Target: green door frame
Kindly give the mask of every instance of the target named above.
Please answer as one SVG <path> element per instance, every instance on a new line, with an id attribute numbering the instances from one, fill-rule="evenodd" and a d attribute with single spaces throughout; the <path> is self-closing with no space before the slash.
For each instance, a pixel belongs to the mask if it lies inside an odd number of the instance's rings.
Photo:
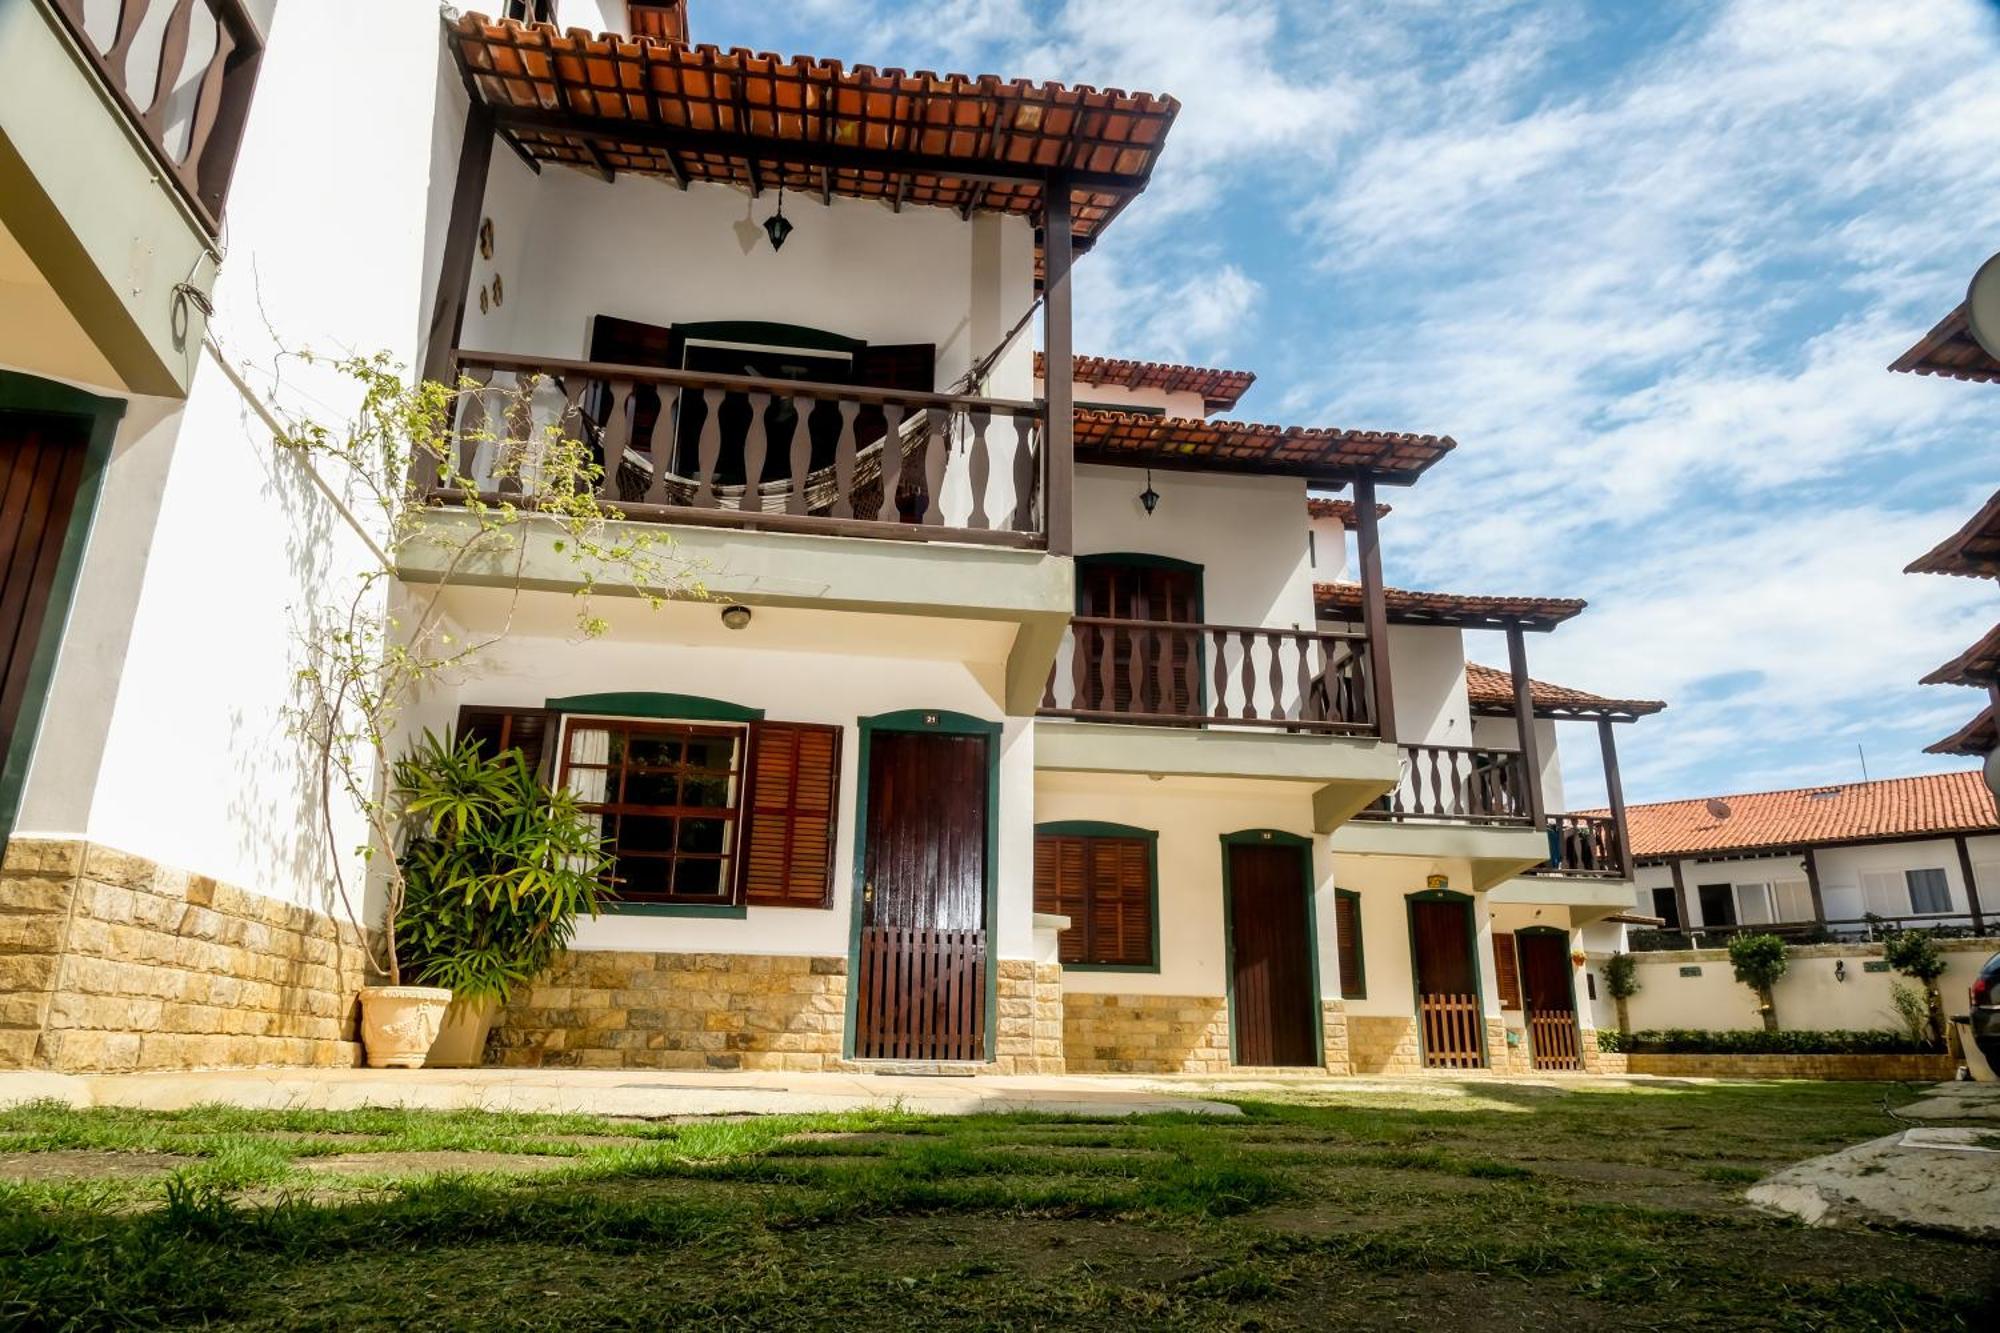
<path id="1" fill-rule="evenodd" d="M 1229 848 L 1235 845 L 1291 846 L 1300 852 L 1301 885 L 1306 907 L 1306 928 L 1311 977 L 1312 1028 L 1318 1067 L 1325 1067 L 1323 1000 L 1321 982 L 1312 851 L 1314 839 L 1277 829 L 1253 828 L 1220 835 L 1221 845 L 1225 954 L 1225 978 L 1232 1066 L 1238 1063 L 1238 1049 L 1234 984 L 1233 892 Z"/>
<path id="2" fill-rule="evenodd" d="M 986 837 L 983 907 L 986 935 L 986 1016 L 982 1040 L 985 1063 L 997 1059 L 997 921 L 999 786 L 999 754 L 1003 723 L 948 710 L 907 709 L 858 718 L 859 737 L 856 788 L 854 854 L 850 892 L 850 932 L 843 1046 L 843 1057 L 854 1059 L 858 998 L 859 952 L 869 804 L 869 773 L 873 735 L 886 732 L 985 737 L 987 745 Z"/>
<path id="3" fill-rule="evenodd" d="M 1428 1058 L 1424 1046 L 1420 1002 L 1421 993 L 1414 921 L 1415 905 L 1426 902 L 1448 902 L 1461 904 L 1464 909 L 1468 955 L 1472 971 L 1473 991 L 1479 1014 L 1477 1029 L 1482 1067 L 1491 1068 L 1491 1059 L 1488 1045 L 1484 1005 L 1483 976 L 1479 961 L 1475 900 L 1471 895 L 1447 889 L 1428 889 L 1406 894 L 1406 923 L 1410 951 L 1413 1007 L 1421 1062 Z"/>
<path id="4" fill-rule="evenodd" d="M 38 737 L 47 697 L 95 517 L 116 433 L 128 405 L 124 400 L 99 396 L 34 376 L 0 370 L 0 410 L 75 418 L 85 433 L 85 459 L 51 586 L 12 737 L 0 765 L 0 846 L 11 837 Z"/>
<path id="5" fill-rule="evenodd" d="M 1582 1056 L 1583 1042 L 1580 1020 L 1580 1006 L 1575 985 L 1575 968 L 1571 965 L 1566 974 L 1571 1001 L 1572 1025 L 1575 1030 L 1579 1064 Z M 1517 939 L 1522 936 L 1555 936 L 1568 943 L 1570 939 L 1570 931 L 1548 925 L 1533 925 L 1517 929 L 1514 933 Z M 1531 1017 L 1524 995 L 1522 1010 L 1527 1033 L 1532 1068 L 1535 1052 Z M 1524 984 L 1526 973 L 1519 966 L 1517 948 L 1517 970 L 1521 972 Z"/>

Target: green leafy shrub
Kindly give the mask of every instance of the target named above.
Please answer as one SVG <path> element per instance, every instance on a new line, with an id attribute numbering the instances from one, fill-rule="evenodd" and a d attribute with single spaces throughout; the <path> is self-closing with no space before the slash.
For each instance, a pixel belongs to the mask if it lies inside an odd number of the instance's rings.
<path id="1" fill-rule="evenodd" d="M 1927 931 L 1903 931 L 1891 932 L 1884 940 L 1885 957 L 1892 969 L 1921 983 L 1926 1026 L 1933 1041 L 1941 1048 L 1944 1043 L 1945 1026 L 1942 999 L 1936 984 L 1948 966 L 1933 934 Z M 1892 994 L 1900 1015 L 1904 1009 L 1901 998 Z"/>
<path id="2" fill-rule="evenodd" d="M 410 754 L 395 765 L 396 796 L 410 826 L 400 861 L 406 885 L 399 946 L 406 972 L 418 983 L 450 988 L 457 996 L 505 1001 L 512 989 L 545 969 L 569 944 L 577 914 L 598 912 L 602 875 L 610 863 L 600 835 L 569 793 L 544 786 L 515 749 L 488 756 L 472 737 L 455 742 L 426 732 Z"/>
<path id="3" fill-rule="evenodd" d="M 1933 1053 L 1936 1048 L 1926 1041 L 1915 1041 L 1905 1032 L 1873 1029 L 1772 1030 L 1737 1030 L 1663 1029 L 1618 1035 L 1618 1050 L 1641 1054 L 1729 1054 L 1856 1055 Z M 1605 1034 L 1599 1033 L 1601 1048 Z"/>
<path id="4" fill-rule="evenodd" d="M 1729 940 L 1728 951 L 1735 979 L 1756 991 L 1760 1013 L 1767 1031 L 1778 1031 L 1772 987 L 1784 976 L 1788 966 L 1788 957 L 1785 942 L 1774 934 L 1737 934 Z"/>
<path id="5" fill-rule="evenodd" d="M 1628 1051 L 1632 1033 L 1606 1029 L 1596 1029 L 1597 1046 L 1600 1052 L 1615 1054 Z"/>
<path id="6" fill-rule="evenodd" d="M 1918 988 L 1898 982 L 1891 985 L 1891 1004 L 1910 1039 L 1928 1045 L 1932 1043 L 1930 1002 L 1927 994 Z"/>

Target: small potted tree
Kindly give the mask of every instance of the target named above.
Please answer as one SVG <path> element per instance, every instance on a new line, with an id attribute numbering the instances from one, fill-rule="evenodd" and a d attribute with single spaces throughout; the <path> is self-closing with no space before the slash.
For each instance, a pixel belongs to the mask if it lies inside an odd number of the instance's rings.
<path id="1" fill-rule="evenodd" d="M 1779 1027 L 1775 1012 L 1773 989 L 1787 971 L 1788 959 L 1784 940 L 1769 934 L 1738 934 L 1730 940 L 1728 948 L 1735 979 L 1753 989 L 1759 999 L 1759 1011 L 1766 1031 L 1776 1032 Z"/>
<path id="2" fill-rule="evenodd" d="M 1931 1042 L 1939 1049 L 1946 1048 L 1946 1025 L 1938 981 L 1947 968 L 1947 962 L 1931 934 L 1921 931 L 1898 930 L 1889 934 L 1884 941 L 1885 959 L 1893 970 L 1922 984 L 1928 1016 L 1927 1023 Z"/>
<path id="3" fill-rule="evenodd" d="M 400 966 L 414 981 L 445 992 L 450 1002 L 424 1064 L 455 1068 L 479 1064 L 494 1016 L 514 990 L 544 970 L 568 946 L 579 913 L 596 914 L 607 857 L 600 834 L 568 793 L 543 785 L 516 748 L 488 755 L 475 738 L 446 739 L 427 732 L 394 769 L 395 800 L 405 814 L 406 838 L 398 859 L 405 887 L 397 934 Z"/>
<path id="4" fill-rule="evenodd" d="M 1611 956 L 1604 965 L 1603 973 L 1607 990 L 1614 1002 L 1619 1030 L 1622 1035 L 1631 1031 L 1628 1002 L 1640 987 L 1636 970 L 1636 961 L 1630 953 L 1621 952 Z"/>

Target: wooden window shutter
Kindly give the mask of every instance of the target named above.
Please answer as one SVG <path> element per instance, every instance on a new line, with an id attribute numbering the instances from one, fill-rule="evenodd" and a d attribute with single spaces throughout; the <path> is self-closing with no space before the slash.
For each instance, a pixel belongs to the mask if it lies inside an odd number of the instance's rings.
<path id="1" fill-rule="evenodd" d="M 1495 932 L 1492 937 L 1500 1002 L 1502 1010 L 1519 1010 L 1522 1006 L 1517 953 L 1513 934 Z"/>
<path id="2" fill-rule="evenodd" d="M 457 735 L 461 738 L 470 736 L 479 740 L 486 751 L 495 754 L 510 748 L 519 749 L 529 767 L 538 774 L 546 774 L 551 755 L 554 715 L 543 709 L 513 709 L 479 706 L 465 706 L 460 709 L 457 721 Z"/>
<path id="3" fill-rule="evenodd" d="M 1088 953 L 1087 852 L 1089 840 L 1078 837 L 1045 836 L 1036 838 L 1034 905 L 1035 912 L 1067 916 L 1073 924 L 1058 935 L 1058 961 L 1067 964 L 1086 962 Z"/>
<path id="4" fill-rule="evenodd" d="M 760 721 L 750 724 L 746 790 L 742 804 L 743 822 L 740 880 L 742 901 L 751 906 L 826 908 L 831 906 L 838 797 L 841 728 L 835 726 Z"/>
<path id="5" fill-rule="evenodd" d="M 1336 890 L 1335 915 L 1340 992 L 1344 999 L 1365 999 L 1359 894 Z"/>
<path id="6" fill-rule="evenodd" d="M 1068 916 L 1072 926 L 1058 936 L 1058 959 L 1065 964 L 1145 966 L 1153 962 L 1153 902 L 1150 845 L 1142 839 L 1045 835 L 1036 838 L 1034 911 Z"/>

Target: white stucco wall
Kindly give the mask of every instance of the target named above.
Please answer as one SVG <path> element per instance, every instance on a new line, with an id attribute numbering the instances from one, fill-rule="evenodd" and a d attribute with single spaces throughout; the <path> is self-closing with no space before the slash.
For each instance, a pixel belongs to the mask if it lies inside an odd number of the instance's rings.
<path id="1" fill-rule="evenodd" d="M 203 356 L 170 449 L 174 423 L 136 411 L 108 485 L 51 702 L 73 721 L 83 709 L 101 709 L 102 736 L 64 754 L 47 745 L 31 776 L 19 832 L 79 836 L 302 904 L 337 911 L 307 757 L 287 729 L 302 612 L 313 597 L 339 598 L 367 559 L 363 545 L 270 443 L 269 434 L 214 363 Z M 387 353 L 414 363 L 438 200 L 448 196 L 453 162 L 440 152 L 440 102 L 464 97 L 455 80 L 442 84 L 436 13 L 421 6 L 372 5 L 365 24 L 341 7 L 288 4 L 277 12 L 229 198 L 228 255 L 215 288 L 214 337 L 284 402 L 337 423 L 356 397 L 329 376 L 288 362 L 280 385 L 268 374 L 277 347 Z M 358 820 L 339 816 L 334 845 L 349 849 L 361 841 Z M 369 70 L 369 96 L 354 102 L 346 70 Z M 148 488 L 157 494 L 158 521 L 150 519 Z"/>
<path id="2" fill-rule="evenodd" d="M 1544 809 L 1553 814 L 1567 811 L 1557 728 L 1553 720 L 1537 718 L 1533 725 Z M 1478 716 L 1471 719 L 1473 744 L 1498 749 L 1520 749 L 1520 735 L 1517 722 L 1511 717 Z"/>
<path id="3" fill-rule="evenodd" d="M 1241 781 L 1213 782 L 1169 777 L 1155 783 L 1143 776 L 1043 773 L 1037 778 L 1034 822 L 1089 820 L 1128 825 L 1158 832 L 1160 959 L 1158 973 L 1065 969 L 1064 988 L 1070 992 L 1200 996 L 1226 995 L 1228 964 L 1222 887 L 1223 835 L 1250 829 L 1272 829 L 1313 837 L 1311 796 L 1296 786 Z M 1323 839 L 1314 838 L 1313 872 L 1322 994 L 1338 997 L 1330 858 Z"/>
<path id="4" fill-rule="evenodd" d="M 1367 996 L 1345 1001 L 1348 1013 L 1367 1016 L 1409 1016 L 1414 1013 L 1414 964 L 1409 923 L 1408 895 L 1426 890 L 1429 876 L 1444 875 L 1450 888 L 1463 892 L 1472 882 L 1470 866 L 1462 860 L 1336 855 L 1333 868 L 1336 886 L 1359 893 Z M 1492 960 L 1492 919 L 1483 893 L 1473 895 L 1473 912 L 1477 935 L 1475 946 L 1484 1012 L 1491 1017 L 1500 1013 Z"/>
<path id="5" fill-rule="evenodd" d="M 1462 631 L 1453 627 L 1390 625 L 1388 632 L 1398 742 L 1405 744 L 1467 746 L 1475 744 L 1467 698 Z"/>
<path id="6" fill-rule="evenodd" d="M 1916 985 L 1892 972 L 1868 972 L 1866 962 L 1881 957 L 1880 949 L 1856 945 L 1795 950 L 1772 998 L 1780 1026 L 1791 1029 L 1900 1029 L 1890 998 L 1893 984 Z M 1745 1030 L 1763 1026 L 1752 990 L 1735 980 L 1726 954 L 1706 950 L 1699 959 L 1687 954 L 1637 955 L 1639 990 L 1628 1004 L 1634 1030 L 1678 1028 Z M 1997 945 L 1989 941 L 1944 941 L 1948 969 L 1938 983 L 1948 1016 L 1966 1013 L 1970 982 Z M 1845 980 L 1836 977 L 1836 963 L 1844 963 Z M 1688 968 L 1699 968 L 1698 976 L 1681 975 Z"/>
<path id="7" fill-rule="evenodd" d="M 1347 530 L 1345 524 L 1337 517 L 1309 517 L 1308 525 L 1311 538 L 1308 544 L 1312 577 L 1317 582 L 1354 582 L 1359 576 L 1352 570 L 1349 556 Z"/>
<path id="8" fill-rule="evenodd" d="M 823 723 L 844 728 L 832 909 L 751 908 L 743 919 L 609 915 L 579 923 L 575 945 L 578 949 L 661 950 L 843 956 L 848 952 L 858 820 L 859 718 L 908 709 L 949 710 L 1001 722 L 988 676 L 999 665 L 968 660 L 967 639 L 936 622 L 846 616 L 840 613 L 760 609 L 747 631 L 720 629 L 714 607 L 682 604 L 653 612 L 634 602 L 607 607 L 613 628 L 605 638 L 582 642 L 563 627 L 573 605 L 563 594 L 535 593 L 515 613 L 519 632 L 488 651 L 463 678 L 440 683 L 408 718 L 407 732 L 451 729 L 462 704 L 539 708 L 546 699 L 589 693 L 637 691 L 689 694 L 764 710 L 769 720 Z M 1034 815 L 1033 735 L 1030 719 L 1006 719 L 999 742 L 996 956 L 1032 958 L 1032 823 Z M 453 595 L 454 619 L 466 631 L 493 625 L 506 600 L 497 593 Z M 967 632 L 990 637 L 993 653 L 1004 653 L 1003 638 L 982 625 Z"/>
<path id="9" fill-rule="evenodd" d="M 1929 868 L 1945 872 L 1953 913 L 1968 913 L 1969 900 L 1955 842 L 1945 838 L 1822 848 L 1816 854 L 1825 912 L 1828 920 L 1859 920 L 1870 908 L 1864 894 L 1864 875 L 1885 873 L 1900 880 L 1906 870 Z M 1697 887 L 1705 883 L 1749 884 L 1784 881 L 1805 882 L 1806 874 L 1802 856 L 1784 856 L 1705 861 L 1690 858 L 1682 866 L 1691 926 L 1704 924 Z M 2000 834 L 1967 838 L 1983 911 L 2000 918 Z M 1636 910 L 1653 915 L 1653 888 L 1672 888 L 1672 870 L 1667 864 L 1640 866 L 1636 879 Z M 1906 886 L 1895 889 L 1898 915 L 1910 912 Z"/>

